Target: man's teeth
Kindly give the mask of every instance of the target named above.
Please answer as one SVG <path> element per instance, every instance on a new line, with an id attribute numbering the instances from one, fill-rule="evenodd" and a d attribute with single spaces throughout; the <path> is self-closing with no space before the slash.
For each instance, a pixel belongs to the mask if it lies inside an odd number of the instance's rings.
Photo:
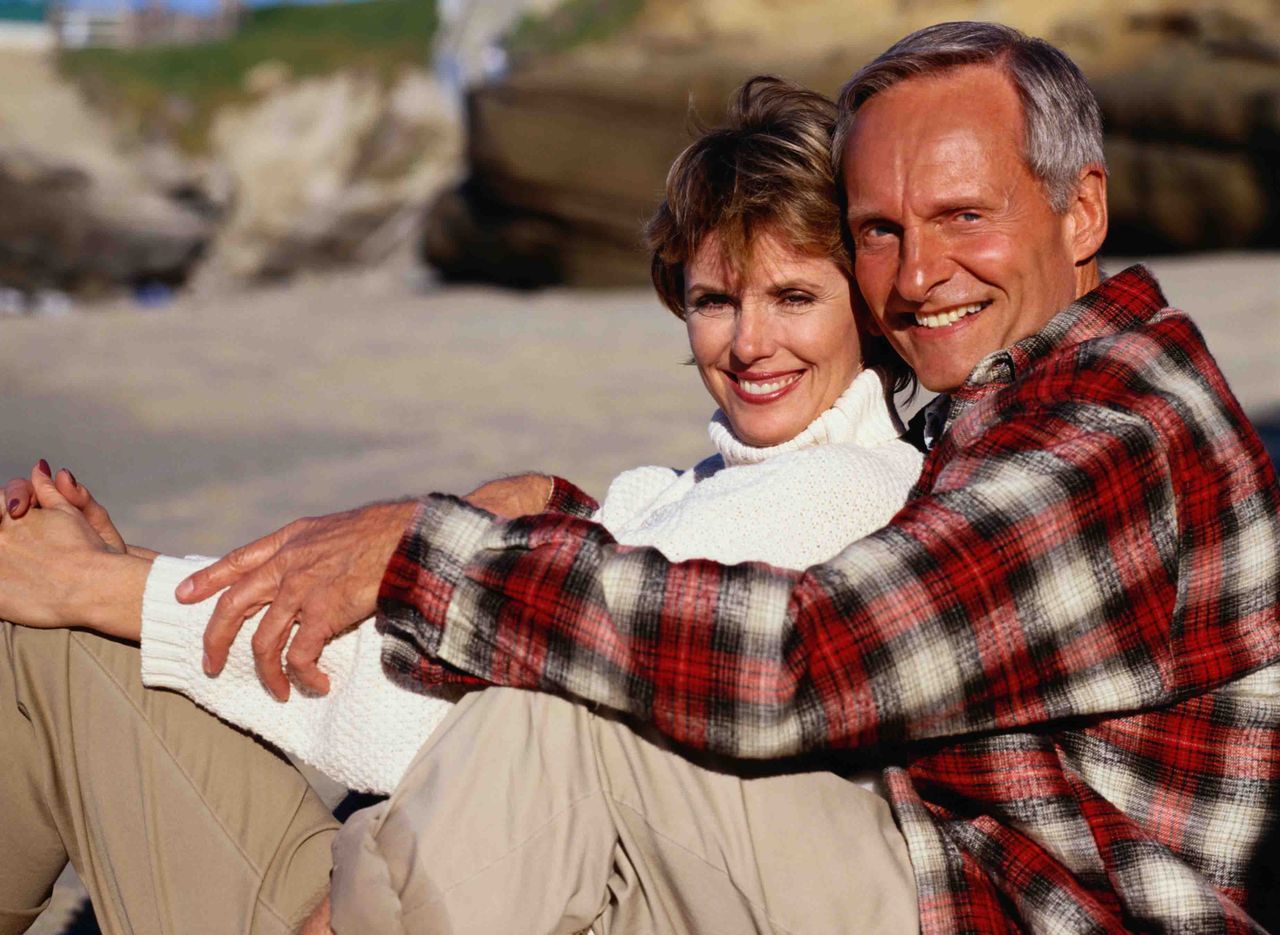
<path id="1" fill-rule="evenodd" d="M 793 374 L 774 381 L 762 382 L 739 380 L 739 385 L 748 395 L 766 395 L 777 391 L 793 383 L 800 378 L 801 374 Z"/>
<path id="2" fill-rule="evenodd" d="M 936 328 L 951 324 L 970 314 L 977 312 L 984 308 L 986 303 L 979 302 L 956 307 L 944 312 L 931 315 L 915 314 L 916 324 L 929 328 Z"/>

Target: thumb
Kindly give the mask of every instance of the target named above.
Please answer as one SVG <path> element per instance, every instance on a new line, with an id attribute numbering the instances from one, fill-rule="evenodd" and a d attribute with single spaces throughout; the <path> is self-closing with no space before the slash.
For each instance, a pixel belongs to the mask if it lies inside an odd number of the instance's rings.
<path id="1" fill-rule="evenodd" d="M 32 471 L 30 478 L 35 493 L 36 499 L 41 507 L 47 509 L 60 509 L 65 511 L 80 512 L 77 508 L 67 500 L 57 488 L 52 478 L 37 465 Z"/>

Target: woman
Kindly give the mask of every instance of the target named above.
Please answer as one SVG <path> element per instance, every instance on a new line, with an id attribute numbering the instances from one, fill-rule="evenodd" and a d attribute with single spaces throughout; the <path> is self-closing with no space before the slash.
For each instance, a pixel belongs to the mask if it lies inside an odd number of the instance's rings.
<path id="1" fill-rule="evenodd" d="M 700 557 L 726 562 L 757 561 L 798 569 L 829 559 L 850 542 L 883 525 L 901 505 L 919 470 L 920 456 L 905 442 L 886 397 L 908 381 L 906 369 L 881 339 L 859 333 L 849 255 L 841 238 L 838 199 L 827 152 L 835 108 L 823 98 L 773 79 L 757 78 L 738 91 L 725 128 L 705 134 L 677 159 L 669 175 L 667 198 L 648 227 L 654 285 L 663 301 L 686 324 L 695 365 L 718 408 L 709 430 L 717 453 L 686 472 L 648 466 L 623 473 L 612 484 L 596 518 L 624 545 L 653 546 L 673 560 Z M 149 686 L 178 689 L 214 712 L 282 746 L 353 788 L 391 792 L 450 705 L 393 685 L 381 672 L 379 640 L 370 621 L 333 641 L 324 652 L 333 690 L 322 698 L 302 697 L 282 706 L 272 701 L 257 680 L 250 645 L 253 625 L 243 628 L 224 674 L 211 680 L 200 671 L 201 640 L 212 604 L 185 607 L 173 600 L 173 587 L 204 561 L 155 558 L 142 589 L 135 565 L 125 599 L 112 603 L 91 626 L 142 639 L 143 678 Z M 32 475 L 49 506 L 60 497 L 51 480 Z M 22 621 L 24 611 L 0 600 L 0 612 Z M 59 479 L 65 492 L 86 498 L 88 493 Z M 87 528 L 60 532 L 88 541 Z M 142 603 L 140 632 L 129 631 Z M 912 898 L 908 886 L 897 893 L 899 904 Z M 118 541 L 108 522 L 99 517 L 99 525 Z M 12 536 L 25 519 L 0 532 Z"/>

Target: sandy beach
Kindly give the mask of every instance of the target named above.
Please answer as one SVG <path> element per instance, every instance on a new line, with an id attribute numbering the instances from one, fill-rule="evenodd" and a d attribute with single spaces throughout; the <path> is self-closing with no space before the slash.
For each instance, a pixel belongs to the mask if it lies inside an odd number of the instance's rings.
<path id="1" fill-rule="evenodd" d="M 683 327 L 646 291 L 512 293 L 488 288 L 421 289 L 409 276 L 380 272 L 304 279 L 282 287 L 226 296 L 185 296 L 159 311 L 120 302 L 58 318 L 0 319 L 0 475 L 25 474 L 38 457 L 69 467 L 108 505 L 128 538 L 172 553 L 219 553 L 300 515 L 330 512 L 378 498 L 436 490 L 463 492 L 486 478 L 527 468 L 561 473 L 600 495 L 614 473 L 640 463 L 688 466 L 708 452 L 704 425 L 712 407 L 686 357 Z M 1270 433 L 1273 455 L 1280 445 L 1280 255 L 1238 254 L 1152 260 L 1172 302 L 1192 312 L 1250 416 Z M 61 932 L 82 891 L 69 881 L 33 933 Z"/>
<path id="2" fill-rule="evenodd" d="M 689 465 L 708 451 L 704 423 L 712 408 L 687 357 L 683 326 L 644 291 L 514 293 L 484 288 L 412 289 L 408 277 L 382 272 L 306 279 L 284 287 L 216 297 L 187 296 L 159 311 L 120 303 L 57 319 L 0 319 L 0 474 L 25 474 L 38 456 L 69 467 L 107 503 L 128 537 L 168 551 L 218 553 L 303 514 L 329 512 L 377 498 L 435 490 L 463 492 L 482 479 L 526 468 L 562 473 L 598 495 L 617 471 L 641 463 Z M 1280 411 L 1280 255 L 1239 253 L 1152 261 L 1172 302 L 1192 311 L 1248 413 L 1257 421 L 1274 427 Z"/>

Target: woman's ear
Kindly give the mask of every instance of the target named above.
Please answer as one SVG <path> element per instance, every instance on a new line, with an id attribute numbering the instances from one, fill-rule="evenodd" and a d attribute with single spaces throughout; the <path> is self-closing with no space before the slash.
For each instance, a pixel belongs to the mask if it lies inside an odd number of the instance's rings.
<path id="1" fill-rule="evenodd" d="M 1072 200 L 1067 208 L 1070 244 L 1075 264 L 1079 266 L 1088 263 L 1100 252 L 1108 230 L 1107 181 L 1105 169 L 1102 165 L 1094 164 L 1085 167 L 1082 171 Z"/>

